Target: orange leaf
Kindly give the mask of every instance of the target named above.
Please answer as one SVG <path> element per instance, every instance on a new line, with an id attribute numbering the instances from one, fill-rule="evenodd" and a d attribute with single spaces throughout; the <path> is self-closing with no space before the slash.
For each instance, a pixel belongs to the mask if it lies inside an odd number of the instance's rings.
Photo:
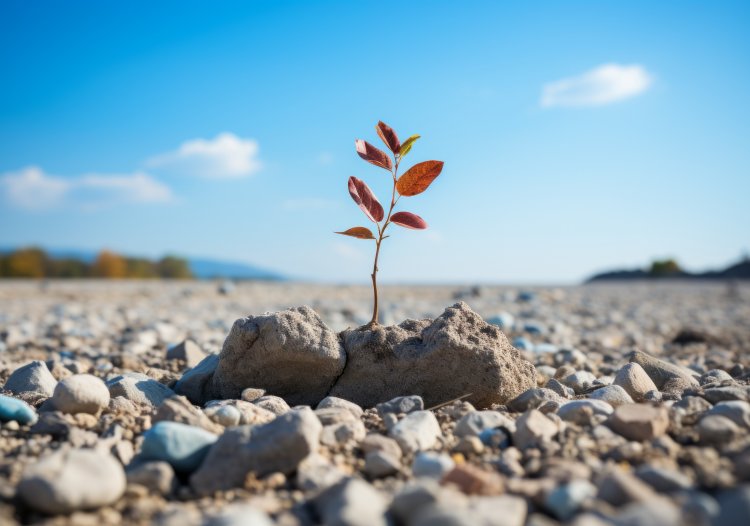
<path id="1" fill-rule="evenodd" d="M 355 145 L 358 155 L 363 159 L 370 163 L 390 171 L 392 167 L 391 159 L 386 153 L 363 140 L 357 138 Z"/>
<path id="2" fill-rule="evenodd" d="M 416 164 L 412 167 L 398 179 L 396 188 L 401 196 L 413 196 L 424 192 L 441 172 L 443 167 L 444 162 L 431 160 Z"/>
<path id="3" fill-rule="evenodd" d="M 381 121 L 380 120 L 376 126 L 376 132 L 389 149 L 395 154 L 399 154 L 400 148 L 400 142 L 396 133 L 391 127 Z"/>
<path id="4" fill-rule="evenodd" d="M 354 237 L 360 239 L 375 239 L 374 235 L 368 228 L 364 227 L 352 227 L 345 231 L 335 233 L 349 236 Z"/>
<path id="5" fill-rule="evenodd" d="M 418 215 L 408 212 L 397 212 L 391 216 L 391 222 L 403 227 L 411 229 L 426 229 L 428 226 L 426 222 Z"/>
<path id="6" fill-rule="evenodd" d="M 349 178 L 348 187 L 350 195 L 355 202 L 370 220 L 377 223 L 383 219 L 384 215 L 384 209 L 371 190 L 364 181 L 352 176 Z"/>

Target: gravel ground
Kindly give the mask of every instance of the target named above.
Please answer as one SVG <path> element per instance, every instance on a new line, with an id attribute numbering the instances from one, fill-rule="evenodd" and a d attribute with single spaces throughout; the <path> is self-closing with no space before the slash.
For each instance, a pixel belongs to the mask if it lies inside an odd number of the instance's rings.
<path id="1" fill-rule="evenodd" d="M 194 405 L 172 393 L 184 373 L 212 353 L 218 353 L 236 318 L 309 304 L 335 332 L 367 323 L 372 293 L 368 286 L 334 286 L 288 283 L 136 282 L 0 282 L 0 418 L 0 523 L 99 524 L 456 524 L 541 525 L 556 524 L 750 524 L 750 286 L 685 283 L 633 283 L 569 287 L 387 286 L 381 288 L 381 323 L 391 325 L 408 318 L 435 318 L 460 299 L 491 324 L 499 326 L 522 355 L 536 366 L 536 386 L 504 405 L 478 409 L 462 399 L 429 409 L 418 396 L 366 409 L 330 396 L 313 410 L 290 408 L 272 393 L 246 389 L 240 400 Z M 230 472 L 248 464 L 238 488 L 214 490 L 207 469 Z"/>

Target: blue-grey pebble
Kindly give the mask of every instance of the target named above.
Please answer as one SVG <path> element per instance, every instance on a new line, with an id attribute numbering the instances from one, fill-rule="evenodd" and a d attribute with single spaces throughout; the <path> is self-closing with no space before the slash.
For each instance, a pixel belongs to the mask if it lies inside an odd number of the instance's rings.
<path id="1" fill-rule="evenodd" d="M 0 394 L 0 418 L 3 422 L 10 421 L 15 421 L 22 425 L 35 423 L 37 420 L 37 414 L 33 407 L 21 400 Z"/>
<path id="2" fill-rule="evenodd" d="M 156 424 L 144 434 L 144 438 L 141 449 L 140 457 L 145 460 L 160 460 L 169 463 L 176 471 L 184 473 L 191 473 L 199 467 L 211 446 L 217 441 L 218 437 L 212 433 L 197 427 L 170 421 L 161 421 Z"/>

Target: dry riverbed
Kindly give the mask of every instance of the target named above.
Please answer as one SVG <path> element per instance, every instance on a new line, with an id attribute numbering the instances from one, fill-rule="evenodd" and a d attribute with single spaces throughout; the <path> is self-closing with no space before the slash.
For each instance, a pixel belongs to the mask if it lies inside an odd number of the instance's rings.
<path id="1" fill-rule="evenodd" d="M 497 340 L 501 360 L 515 360 L 524 375 L 534 370 L 521 365 L 524 358 L 535 366 L 535 379 L 501 403 L 478 407 L 486 399 L 436 400 L 409 392 L 373 407 L 322 394 L 265 392 L 259 385 L 220 384 L 233 397 L 216 400 L 210 385 L 221 348 L 236 319 L 308 304 L 318 314 L 303 309 L 300 334 L 325 330 L 331 346 L 338 346 L 336 332 L 365 324 L 370 316 L 371 290 L 366 286 L 334 286 L 285 283 L 139 282 L 0 282 L 0 523 L 217 525 L 428 524 L 505 525 L 713 525 L 750 524 L 750 287 L 691 283 L 632 283 L 567 287 L 386 286 L 381 289 L 381 323 L 392 326 L 408 318 L 439 320 L 408 325 L 409 330 L 448 335 L 437 343 L 472 335 L 450 333 L 470 322 L 484 337 Z M 253 366 L 242 361 L 242 347 L 218 368 L 226 378 Z M 315 385 L 315 366 L 299 374 L 300 385 Z M 479 316 L 501 330 L 520 354 L 512 354 L 501 333 L 484 325 Z M 453 393 L 450 376 L 432 393 Z M 286 403 L 299 398 L 313 402 L 309 408 Z M 459 316 L 464 324 L 444 328 Z"/>

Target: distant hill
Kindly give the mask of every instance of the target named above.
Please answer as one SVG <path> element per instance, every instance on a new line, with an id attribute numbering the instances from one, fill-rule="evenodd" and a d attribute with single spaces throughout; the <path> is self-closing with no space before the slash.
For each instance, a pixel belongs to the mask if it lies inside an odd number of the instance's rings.
<path id="1" fill-rule="evenodd" d="M 191 272 L 196 279 L 225 279 L 248 280 L 262 280 L 277 281 L 287 279 L 282 274 L 250 264 L 202 258 L 186 258 Z M 91 264 L 96 260 L 98 251 L 58 248 L 44 250 L 53 259 L 71 259 L 80 261 L 87 264 Z M 14 252 L 19 247 L 0 247 L 0 255 Z"/>
<path id="2" fill-rule="evenodd" d="M 651 270 L 643 269 L 621 270 L 610 271 L 594 275 L 586 280 L 586 283 L 608 281 L 647 280 L 723 280 L 750 280 L 750 258 L 746 258 L 722 270 L 697 273 L 688 272 L 681 269 L 666 273 L 655 273 Z"/>

